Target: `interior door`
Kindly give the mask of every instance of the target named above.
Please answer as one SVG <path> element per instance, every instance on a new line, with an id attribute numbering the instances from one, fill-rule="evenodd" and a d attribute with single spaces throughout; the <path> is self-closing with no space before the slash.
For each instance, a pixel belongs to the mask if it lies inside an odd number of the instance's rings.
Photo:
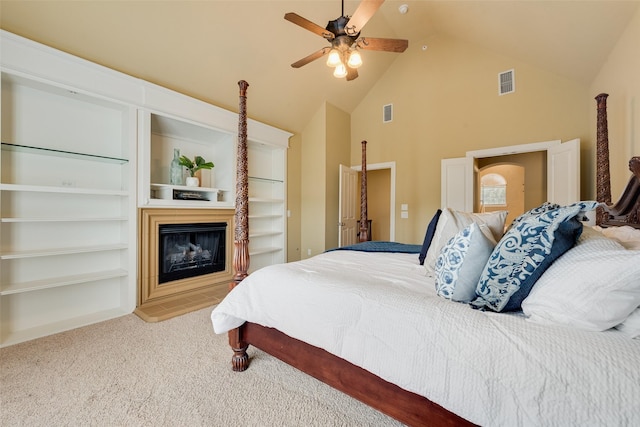
<path id="1" fill-rule="evenodd" d="M 357 194 L 358 172 L 344 165 L 340 165 L 340 174 L 339 185 L 340 189 L 339 202 L 339 227 L 338 246 L 341 247 L 357 243 L 356 239 L 357 237 L 358 220 L 357 216 L 358 210 L 358 202 L 359 198 Z"/>
<path id="2" fill-rule="evenodd" d="M 547 201 L 564 206 L 580 200 L 580 139 L 574 139 L 550 148 L 547 151 Z"/>
<path id="3" fill-rule="evenodd" d="M 463 158 L 441 159 L 441 208 L 450 208 L 458 211 L 469 212 L 474 211 L 474 190 L 473 186 L 474 180 L 474 158 L 470 157 Z"/>

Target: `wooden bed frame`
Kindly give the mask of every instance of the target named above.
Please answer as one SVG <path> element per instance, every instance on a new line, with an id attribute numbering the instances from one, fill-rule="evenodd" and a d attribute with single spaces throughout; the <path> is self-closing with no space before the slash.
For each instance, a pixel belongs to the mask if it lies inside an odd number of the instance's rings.
<path id="1" fill-rule="evenodd" d="M 248 346 L 253 345 L 292 366 L 384 413 L 410 426 L 457 426 L 474 425 L 468 421 L 421 396 L 403 389 L 324 350 L 288 336 L 278 330 L 247 322 L 238 328 L 228 332 L 229 342 L 233 351 L 232 366 L 233 371 L 244 371 L 249 367 Z M 246 112 L 246 93 L 248 86 L 247 81 L 239 81 L 240 88 L 235 231 L 235 248 L 233 265 L 235 273 L 230 289 L 240 283 L 247 275 L 249 265 L 248 238 L 248 200 Z M 613 225 L 637 225 L 640 208 L 640 157 L 634 157 L 630 162 L 630 169 L 634 173 L 620 201 L 614 205 L 610 205 L 610 200 L 601 199 L 600 186 L 598 192 L 598 200 L 606 202 L 609 207 L 605 208 L 598 223 L 604 226 Z M 365 242 L 367 235 L 366 141 L 362 141 L 362 168 L 360 240 Z M 598 144 L 604 146 L 600 138 L 601 134 L 606 137 L 606 93 L 597 96 L 598 104 Z M 603 191 L 610 191 L 607 160 L 606 169 L 598 163 L 598 185 L 603 185 Z M 605 153 L 608 159 L 608 139 Z"/>

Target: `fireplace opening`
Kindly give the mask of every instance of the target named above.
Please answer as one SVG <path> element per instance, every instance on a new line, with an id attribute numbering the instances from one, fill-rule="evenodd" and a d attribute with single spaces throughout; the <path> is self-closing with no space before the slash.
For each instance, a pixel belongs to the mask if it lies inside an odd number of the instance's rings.
<path id="1" fill-rule="evenodd" d="M 159 248 L 158 252 L 159 260 L 158 284 L 166 283 L 177 280 L 221 271 L 225 271 L 225 249 L 226 223 L 198 223 L 194 224 L 159 224 Z"/>

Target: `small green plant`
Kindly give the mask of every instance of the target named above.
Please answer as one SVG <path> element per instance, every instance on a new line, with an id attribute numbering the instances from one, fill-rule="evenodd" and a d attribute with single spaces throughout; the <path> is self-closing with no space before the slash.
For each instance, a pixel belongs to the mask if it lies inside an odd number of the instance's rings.
<path id="1" fill-rule="evenodd" d="M 185 156 L 183 154 L 179 159 L 179 164 L 184 167 L 188 170 L 191 177 L 194 177 L 196 172 L 201 169 L 212 169 L 215 165 L 211 162 L 207 162 L 203 157 L 199 156 L 195 156 L 193 161 Z"/>

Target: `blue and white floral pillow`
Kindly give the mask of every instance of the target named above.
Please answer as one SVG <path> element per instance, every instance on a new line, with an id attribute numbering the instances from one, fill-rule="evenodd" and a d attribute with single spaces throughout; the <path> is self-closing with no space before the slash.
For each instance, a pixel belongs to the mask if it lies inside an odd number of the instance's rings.
<path id="1" fill-rule="evenodd" d="M 435 284 L 437 295 L 458 302 L 469 303 L 476 297 L 476 288 L 484 267 L 496 244 L 488 226 L 472 223 L 452 237 L 449 241 L 441 250 L 435 265 Z"/>
<path id="2" fill-rule="evenodd" d="M 554 209 L 560 208 L 561 206 L 557 204 L 548 202 L 544 202 L 543 204 L 524 213 L 514 219 L 507 229 L 507 231 L 526 219 L 536 216 Z"/>
<path id="3" fill-rule="evenodd" d="M 585 201 L 527 216 L 513 226 L 496 245 L 484 269 L 476 290 L 478 297 L 470 303 L 473 307 L 498 311 L 514 311 L 520 309 L 522 301 L 526 298 L 536 281 L 553 262 L 573 246 L 582 232 L 582 224 L 576 217 L 583 211 L 591 211 L 599 205 L 596 201 Z"/>

